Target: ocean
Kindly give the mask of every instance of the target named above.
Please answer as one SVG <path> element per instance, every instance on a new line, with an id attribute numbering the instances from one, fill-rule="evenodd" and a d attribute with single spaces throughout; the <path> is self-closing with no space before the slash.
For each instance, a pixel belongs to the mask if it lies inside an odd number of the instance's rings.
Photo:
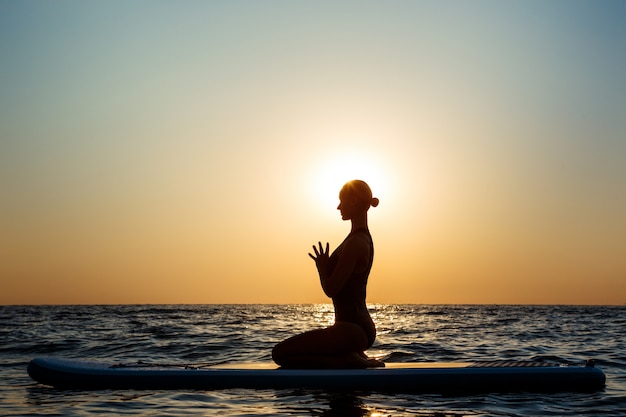
<path id="1" fill-rule="evenodd" d="M 607 386 L 603 392 L 543 394 L 518 393 L 457 396 L 365 392 L 339 393 L 321 390 L 100 390 L 96 391 L 60 390 L 37 384 L 26 373 L 27 364 L 34 357 L 49 356 L 118 362 L 145 361 L 186 364 L 269 361 L 272 345 L 298 332 L 332 324 L 333 318 L 332 305 L 124 305 L 82 306 L 0 306 L 0 416 L 73 416 L 96 415 L 168 416 L 438 416 L 626 416 L 626 306 L 518 306 L 496 305 L 369 305 L 378 329 L 378 337 L 368 355 L 389 355 L 388 361 L 547 360 L 565 364 L 583 364 L 586 359 L 594 359 L 607 376 Z"/>

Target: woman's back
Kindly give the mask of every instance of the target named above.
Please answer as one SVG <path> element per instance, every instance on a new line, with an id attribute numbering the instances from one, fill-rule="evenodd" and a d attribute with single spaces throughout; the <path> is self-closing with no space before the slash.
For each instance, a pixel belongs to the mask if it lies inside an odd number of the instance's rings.
<path id="1" fill-rule="evenodd" d="M 338 321 L 355 323 L 364 330 L 367 335 L 369 345 L 373 344 L 375 337 L 375 327 L 367 309 L 366 302 L 366 288 L 369 275 L 372 266 L 374 253 L 373 241 L 369 232 L 366 228 L 361 228 L 356 230 L 349 234 L 345 241 L 335 251 L 331 256 L 329 264 L 331 271 L 340 256 L 343 246 L 348 239 L 363 238 L 367 240 L 368 253 L 364 257 L 361 265 L 357 266 L 338 294 L 332 297 L 335 313 L 335 320 Z"/>

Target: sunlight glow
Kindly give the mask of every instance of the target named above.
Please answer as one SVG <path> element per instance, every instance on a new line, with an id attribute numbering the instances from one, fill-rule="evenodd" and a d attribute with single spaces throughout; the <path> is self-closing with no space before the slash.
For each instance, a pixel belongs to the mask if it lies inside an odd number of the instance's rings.
<path id="1" fill-rule="evenodd" d="M 329 303 L 308 253 L 319 240 L 335 249 L 352 229 L 336 209 L 341 185 L 354 178 L 366 181 L 381 204 L 367 213 L 377 252 L 368 287 L 369 303 L 624 304 L 626 268 L 626 161 L 624 72 L 624 2 L 498 2 L 498 7 L 466 1 L 452 7 L 443 2 L 248 2 L 245 7 L 236 2 L 160 2 L 147 13 L 142 2 L 0 2 L 0 48 L 3 60 L 0 75 L 0 225 L 0 304 Z"/>
<path id="2" fill-rule="evenodd" d="M 339 192 L 342 186 L 347 182 L 354 179 L 361 179 L 369 184 L 373 192 L 374 197 L 378 197 L 383 203 L 389 187 L 389 178 L 382 159 L 372 153 L 350 150 L 339 151 L 320 159 L 311 178 L 311 187 L 316 203 L 325 208 L 337 205 Z"/>

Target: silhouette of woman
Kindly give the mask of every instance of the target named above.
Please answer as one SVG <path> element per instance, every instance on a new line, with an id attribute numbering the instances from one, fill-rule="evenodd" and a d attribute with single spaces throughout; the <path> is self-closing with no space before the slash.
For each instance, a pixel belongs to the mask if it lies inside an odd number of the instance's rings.
<path id="1" fill-rule="evenodd" d="M 351 232 L 329 257 L 329 243 L 324 247 L 321 242 L 313 246 L 314 254 L 308 254 L 315 261 L 322 287 L 326 295 L 332 299 L 335 311 L 335 323 L 327 328 L 314 330 L 291 337 L 277 344 L 272 351 L 272 357 L 277 364 L 285 368 L 351 368 L 384 367 L 381 361 L 367 357 L 364 351 L 373 345 L 376 335 L 375 325 L 369 314 L 366 304 L 366 287 L 373 260 L 374 251 L 372 239 L 368 229 L 367 214 L 370 206 L 376 207 L 380 200 L 373 198 L 371 189 L 366 183 L 360 180 L 353 180 L 343 186 L 339 195 L 340 202 L 337 208 L 340 212 L 343 220 L 351 220 Z"/>

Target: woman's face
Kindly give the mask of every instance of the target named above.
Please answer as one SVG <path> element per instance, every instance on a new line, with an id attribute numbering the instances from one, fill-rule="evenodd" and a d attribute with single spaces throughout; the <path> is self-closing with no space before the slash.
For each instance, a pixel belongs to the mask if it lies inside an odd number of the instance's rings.
<path id="1" fill-rule="evenodd" d="M 350 220 L 353 216 L 358 207 L 357 200 L 354 196 L 350 195 L 347 193 L 340 193 L 339 199 L 340 199 L 339 205 L 337 207 L 341 214 L 343 220 Z"/>

